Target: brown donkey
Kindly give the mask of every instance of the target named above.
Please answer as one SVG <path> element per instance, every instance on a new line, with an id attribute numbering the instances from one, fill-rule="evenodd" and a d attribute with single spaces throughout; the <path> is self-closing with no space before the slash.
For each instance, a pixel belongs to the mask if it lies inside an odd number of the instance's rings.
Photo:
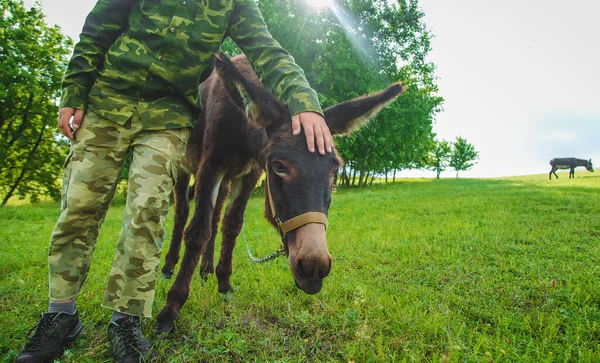
<path id="1" fill-rule="evenodd" d="M 187 299 L 193 274 L 202 254 L 201 274 L 212 273 L 215 236 L 224 201 L 231 195 L 222 223 L 222 249 L 216 272 L 219 292 L 231 292 L 232 255 L 236 240 L 242 228 L 244 212 L 251 193 L 265 170 L 267 176 L 265 190 L 265 217 L 279 230 L 297 288 L 312 295 L 321 291 L 323 279 L 330 273 L 332 260 L 327 247 L 326 236 L 327 215 L 331 200 L 332 176 L 342 163 L 335 151 L 324 156 L 308 151 L 304 136 L 292 136 L 291 121 L 288 109 L 266 90 L 252 70 L 246 58 L 239 56 L 229 59 L 222 54 L 217 54 L 216 70 L 200 87 L 204 111 L 196 124 L 187 147 L 185 165 L 180 171 L 175 189 L 175 224 L 170 248 L 162 271 L 165 276 L 170 277 L 178 260 L 182 236 L 186 244 L 183 260 L 173 285 L 168 293 L 166 305 L 157 317 L 156 333 L 170 332 L 181 308 Z M 399 82 L 380 92 L 341 103 L 324 110 L 325 118 L 332 134 L 347 134 L 359 127 L 404 91 Z M 192 220 L 183 233 L 189 212 L 188 189 L 191 173 L 195 173 L 195 207 Z"/>

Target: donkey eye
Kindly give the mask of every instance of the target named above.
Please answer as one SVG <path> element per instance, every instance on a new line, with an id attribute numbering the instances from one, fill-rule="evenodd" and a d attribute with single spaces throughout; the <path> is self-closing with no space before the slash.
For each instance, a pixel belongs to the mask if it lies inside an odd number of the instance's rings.
<path id="1" fill-rule="evenodd" d="M 279 161 L 275 160 L 276 161 L 273 161 L 271 165 L 274 172 L 280 176 L 287 176 L 289 173 L 287 169 L 283 163 Z"/>

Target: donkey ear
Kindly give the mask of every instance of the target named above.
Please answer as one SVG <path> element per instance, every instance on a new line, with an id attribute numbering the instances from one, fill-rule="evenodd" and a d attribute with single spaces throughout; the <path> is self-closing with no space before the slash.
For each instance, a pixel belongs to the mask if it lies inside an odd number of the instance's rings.
<path id="1" fill-rule="evenodd" d="M 349 134 L 360 127 L 379 112 L 383 108 L 393 101 L 407 89 L 398 82 L 386 88 L 385 90 L 334 105 L 324 110 L 325 118 L 332 135 L 341 134 Z"/>
<path id="2" fill-rule="evenodd" d="M 246 57 L 242 56 L 237 57 L 232 60 L 220 52 L 216 54 L 215 68 L 220 77 L 234 100 L 241 98 L 245 108 L 246 115 L 251 122 L 258 126 L 267 126 L 283 122 L 290 115 L 285 106 L 280 103 L 261 83 L 253 71 Z"/>

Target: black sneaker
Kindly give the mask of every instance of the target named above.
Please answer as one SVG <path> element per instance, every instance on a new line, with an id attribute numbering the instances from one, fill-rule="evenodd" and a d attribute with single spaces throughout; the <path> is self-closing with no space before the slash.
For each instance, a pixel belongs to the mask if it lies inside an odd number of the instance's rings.
<path id="1" fill-rule="evenodd" d="M 110 323 L 108 329 L 108 334 L 111 345 L 112 352 L 117 363 L 122 363 L 145 362 L 150 361 L 151 357 L 149 353 L 151 345 L 148 339 L 144 336 L 141 330 L 141 323 L 139 317 L 131 316 Z"/>
<path id="2" fill-rule="evenodd" d="M 36 326 L 30 330 L 30 334 L 35 329 L 34 334 L 28 337 L 28 341 L 19 353 L 16 359 L 16 363 L 34 363 L 51 362 L 60 357 L 64 353 L 64 348 L 68 343 L 73 342 L 82 330 L 82 325 L 79 319 L 77 312 L 71 314 L 63 312 L 55 313 L 43 313 Z"/>

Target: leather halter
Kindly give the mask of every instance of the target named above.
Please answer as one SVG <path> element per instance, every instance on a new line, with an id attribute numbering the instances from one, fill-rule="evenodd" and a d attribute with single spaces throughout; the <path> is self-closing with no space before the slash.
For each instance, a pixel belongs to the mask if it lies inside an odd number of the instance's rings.
<path id="1" fill-rule="evenodd" d="M 328 226 L 328 218 L 324 213 L 318 212 L 307 212 L 291 218 L 282 222 L 280 218 L 278 218 L 270 189 L 269 180 L 269 170 L 266 166 L 266 189 L 273 218 L 277 225 L 278 232 L 283 240 L 288 232 L 310 223 L 320 223 L 324 225 L 326 230 Z"/>

